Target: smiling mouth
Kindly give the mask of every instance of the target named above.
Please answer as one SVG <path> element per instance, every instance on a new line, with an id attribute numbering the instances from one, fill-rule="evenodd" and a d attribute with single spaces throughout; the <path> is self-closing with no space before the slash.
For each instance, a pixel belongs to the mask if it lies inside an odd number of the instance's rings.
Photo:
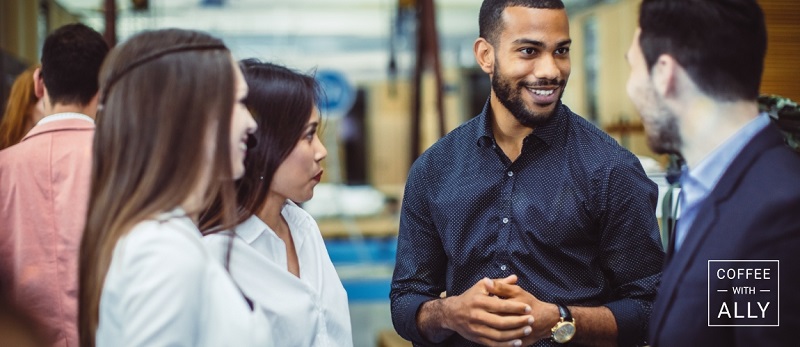
<path id="1" fill-rule="evenodd" d="M 559 97 L 559 91 L 561 87 L 553 85 L 546 86 L 526 86 L 525 88 L 529 93 L 532 98 L 534 103 L 540 106 L 545 106 L 550 105 L 558 101 Z"/>
<path id="2" fill-rule="evenodd" d="M 529 88 L 534 94 L 542 96 L 549 96 L 555 93 L 555 89 L 546 90 L 540 89 L 535 89 Z"/>

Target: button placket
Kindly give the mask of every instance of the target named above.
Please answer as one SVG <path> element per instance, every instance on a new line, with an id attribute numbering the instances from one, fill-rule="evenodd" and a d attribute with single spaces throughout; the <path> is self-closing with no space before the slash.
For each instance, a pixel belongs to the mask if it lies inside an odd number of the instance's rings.
<path id="1" fill-rule="evenodd" d="M 499 228 L 500 234 L 498 239 L 499 243 L 504 245 L 498 251 L 495 266 L 499 271 L 498 276 L 503 277 L 508 276 L 508 272 L 511 268 L 507 265 L 509 260 L 508 247 L 505 247 L 509 244 L 512 231 L 512 223 L 510 223 L 513 211 L 512 206 L 512 199 L 514 186 L 516 179 L 514 173 L 509 164 L 502 173 L 505 177 L 502 178 L 502 208 L 499 212 Z"/>

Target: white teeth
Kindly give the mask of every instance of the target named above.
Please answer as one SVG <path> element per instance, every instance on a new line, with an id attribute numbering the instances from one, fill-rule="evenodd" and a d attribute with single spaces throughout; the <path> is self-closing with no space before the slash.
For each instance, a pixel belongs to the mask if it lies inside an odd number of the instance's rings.
<path id="1" fill-rule="evenodd" d="M 244 143 L 240 142 L 240 146 L 239 144 L 240 149 L 244 150 L 248 150 L 246 149 L 248 148 L 246 143 Z"/>
<path id="2" fill-rule="evenodd" d="M 556 91 L 554 90 L 544 90 L 530 89 L 534 92 L 532 93 L 543 96 L 547 96 L 551 95 Z"/>

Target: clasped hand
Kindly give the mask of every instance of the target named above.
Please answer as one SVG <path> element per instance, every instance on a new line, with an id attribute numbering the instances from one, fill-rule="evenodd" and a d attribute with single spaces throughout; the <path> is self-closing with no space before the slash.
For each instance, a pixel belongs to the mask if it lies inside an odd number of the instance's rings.
<path id="1" fill-rule="evenodd" d="M 555 324 L 558 319 L 557 306 L 543 302 L 516 285 L 517 279 L 516 274 L 502 279 L 482 279 L 461 295 L 445 298 L 447 316 L 444 327 L 457 333 L 468 340 L 488 346 L 527 346 L 539 340 L 550 336 L 550 330 Z"/>

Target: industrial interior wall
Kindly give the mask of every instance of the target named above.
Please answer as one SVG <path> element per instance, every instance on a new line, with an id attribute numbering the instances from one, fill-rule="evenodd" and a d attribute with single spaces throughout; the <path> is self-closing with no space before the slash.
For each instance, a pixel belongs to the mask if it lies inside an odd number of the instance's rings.
<path id="1" fill-rule="evenodd" d="M 367 96 L 367 117 L 366 121 L 368 180 L 370 184 L 386 192 L 401 192 L 410 167 L 409 155 L 411 135 L 411 100 L 412 96 L 411 81 L 404 79 L 394 81 L 382 80 L 364 85 Z M 443 69 L 444 79 L 445 134 L 473 115 L 466 115 L 464 109 L 464 92 L 459 69 Z M 422 152 L 439 139 L 439 131 L 436 113 L 435 80 L 433 73 L 424 73 L 422 81 L 422 118 L 420 122 L 420 147 Z"/>
<path id="2" fill-rule="evenodd" d="M 29 0 L 0 0 L 0 48 L 20 60 L 28 64 L 39 63 L 39 53 L 43 40 L 39 32 L 39 16 L 46 16 L 44 30 L 48 33 L 64 25 L 79 22 L 80 18 L 76 15 L 69 12 L 55 0 L 47 0 L 44 7 L 40 7 L 39 1 Z M 48 13 L 41 13 L 41 8 L 46 8 Z"/>
<path id="3" fill-rule="evenodd" d="M 9 54 L 28 64 L 33 64 L 38 61 L 38 46 L 39 46 L 37 25 L 38 11 L 38 1 L 24 0 L 2 0 L 0 3 L 0 48 Z"/>
<path id="4" fill-rule="evenodd" d="M 570 52 L 572 70 L 569 83 L 563 98 L 565 104 L 581 116 L 594 121 L 596 125 L 608 133 L 635 154 L 661 159 L 649 149 L 638 115 L 626 92 L 626 83 L 630 70 L 624 56 L 628 49 L 637 25 L 640 0 L 622 0 L 617 2 L 595 6 L 577 13 L 570 13 L 570 32 L 573 42 Z M 595 77 L 594 83 L 590 83 L 589 77 L 593 73 Z M 589 106 L 594 103 L 594 107 Z"/>
<path id="5" fill-rule="evenodd" d="M 794 0 L 758 0 L 764 11 L 768 30 L 768 48 L 761 88 L 762 93 L 781 95 L 800 102 L 800 65 L 798 61 L 800 57 L 800 44 L 798 40 L 800 33 L 800 1 Z"/>

